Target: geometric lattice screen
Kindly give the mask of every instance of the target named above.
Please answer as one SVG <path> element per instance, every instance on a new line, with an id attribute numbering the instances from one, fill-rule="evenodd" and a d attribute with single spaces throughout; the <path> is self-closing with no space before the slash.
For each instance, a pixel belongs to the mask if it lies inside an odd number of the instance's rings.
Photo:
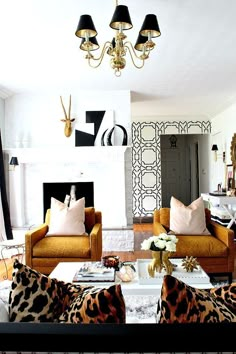
<path id="1" fill-rule="evenodd" d="M 161 207 L 161 202 L 162 198 L 161 193 L 161 166 L 160 135 L 169 134 L 207 134 L 211 133 L 211 125 L 210 121 L 166 121 L 162 122 L 132 122 L 132 173 L 133 209 L 133 217 L 153 216 L 153 210 Z"/>

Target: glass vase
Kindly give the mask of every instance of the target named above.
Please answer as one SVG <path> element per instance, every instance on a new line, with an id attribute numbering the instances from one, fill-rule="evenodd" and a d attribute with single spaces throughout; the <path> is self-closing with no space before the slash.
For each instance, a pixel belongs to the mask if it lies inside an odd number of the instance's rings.
<path id="1" fill-rule="evenodd" d="M 150 276 L 151 277 L 155 277 L 155 272 L 158 272 L 161 273 L 163 269 L 164 270 L 166 274 L 172 274 L 173 268 L 173 267 L 169 259 L 170 255 L 171 252 L 167 251 L 152 251 L 152 259 L 150 263 L 148 265 L 148 272 Z"/>

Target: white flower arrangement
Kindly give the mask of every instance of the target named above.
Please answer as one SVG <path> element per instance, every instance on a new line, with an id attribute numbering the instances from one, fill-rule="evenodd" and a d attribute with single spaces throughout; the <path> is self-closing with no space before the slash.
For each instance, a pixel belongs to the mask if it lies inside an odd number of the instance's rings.
<path id="1" fill-rule="evenodd" d="M 175 252 L 176 250 L 176 244 L 178 241 L 177 237 L 174 235 L 170 235 L 163 233 L 157 236 L 153 236 L 143 241 L 141 245 L 141 249 L 143 250 L 147 250 L 160 251 L 165 250 L 171 252 Z"/>

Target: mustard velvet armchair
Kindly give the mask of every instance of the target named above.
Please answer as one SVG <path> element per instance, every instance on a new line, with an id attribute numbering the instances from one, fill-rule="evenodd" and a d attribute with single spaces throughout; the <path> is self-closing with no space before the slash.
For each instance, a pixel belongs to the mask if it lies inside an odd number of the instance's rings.
<path id="1" fill-rule="evenodd" d="M 232 274 L 234 270 L 234 232 L 231 230 L 211 220 L 211 215 L 210 210 L 206 208 L 205 210 L 206 224 L 207 228 L 212 235 L 176 235 L 178 239 L 178 242 L 176 246 L 176 252 L 171 253 L 171 258 L 183 258 L 187 256 L 195 256 L 202 267 L 208 275 L 219 274 L 224 274 L 228 276 L 231 283 L 232 281 Z M 170 208 L 162 208 L 154 210 L 153 218 L 153 235 L 158 235 L 161 233 L 166 233 L 170 231 Z"/>
<path id="2" fill-rule="evenodd" d="M 76 262 L 99 261 L 101 260 L 102 252 L 102 214 L 100 211 L 96 211 L 94 207 L 85 207 L 85 228 L 88 235 L 76 236 L 55 236 L 45 237 L 49 229 L 50 219 L 50 209 L 47 210 L 44 223 L 37 228 L 27 231 L 25 235 L 25 261 L 28 266 L 46 275 L 50 274 L 52 270 L 56 267 L 59 262 Z"/>

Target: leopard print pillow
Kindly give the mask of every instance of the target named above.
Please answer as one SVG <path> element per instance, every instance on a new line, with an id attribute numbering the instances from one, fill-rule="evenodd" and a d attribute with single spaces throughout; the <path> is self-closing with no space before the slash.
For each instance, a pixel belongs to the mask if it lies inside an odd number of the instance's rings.
<path id="1" fill-rule="evenodd" d="M 221 302 L 211 296 L 209 291 L 195 288 L 190 286 L 179 280 L 171 275 L 164 275 L 161 293 L 161 298 L 157 310 L 160 316 L 159 323 L 184 323 L 197 322 L 201 323 L 216 322 L 236 322 L 236 316 Z"/>
<path id="2" fill-rule="evenodd" d="M 83 292 L 79 294 L 76 298 L 61 316 L 58 321 L 68 323 L 125 323 L 126 318 L 125 311 L 125 304 L 120 284 L 116 284 L 106 288 L 98 289 L 100 288 L 87 289 Z"/>
<path id="3" fill-rule="evenodd" d="M 58 322 L 59 317 L 66 307 L 70 305 L 77 296 L 86 289 L 92 288 L 87 286 L 88 287 L 63 282 L 53 278 L 48 277 L 40 273 L 21 263 L 16 258 L 13 265 L 13 278 L 9 298 L 9 320 L 13 322 Z"/>
<path id="4" fill-rule="evenodd" d="M 236 315 L 236 284 L 235 282 L 228 285 L 225 285 L 223 286 L 210 289 L 210 294 L 218 301 L 222 303 L 229 308 L 230 311 Z"/>

